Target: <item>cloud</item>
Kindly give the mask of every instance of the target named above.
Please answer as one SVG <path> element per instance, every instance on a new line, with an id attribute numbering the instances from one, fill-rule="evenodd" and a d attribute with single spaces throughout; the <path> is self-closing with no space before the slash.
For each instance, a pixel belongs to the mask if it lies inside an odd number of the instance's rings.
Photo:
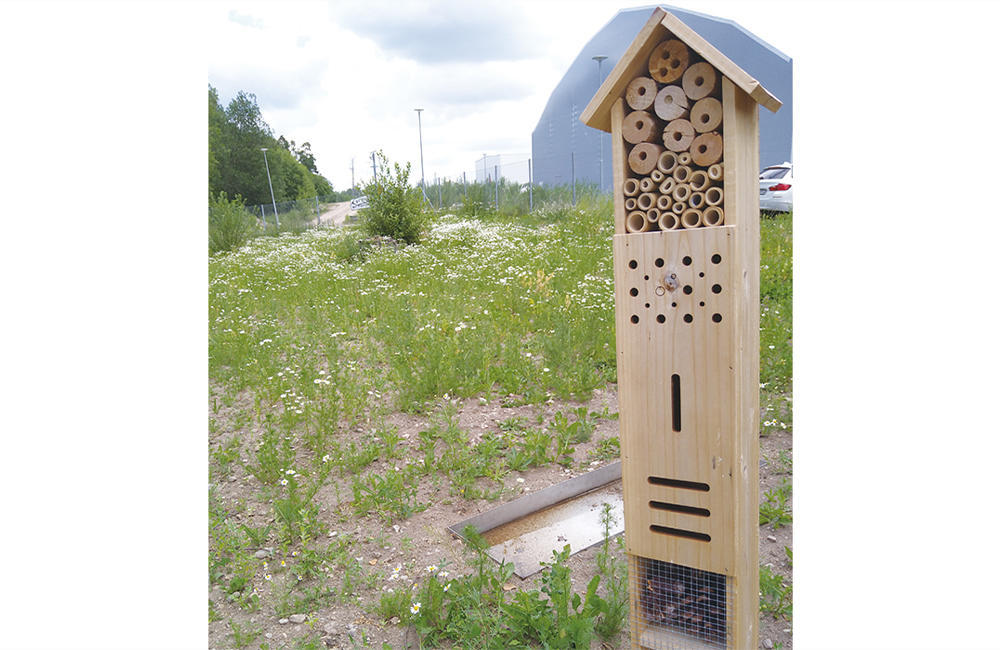
<path id="1" fill-rule="evenodd" d="M 455 65 L 427 67 L 420 70 L 411 91 L 415 97 L 427 104 L 464 110 L 470 105 L 488 103 L 499 101 L 516 101 L 529 95 L 533 89 L 532 83 L 521 74 L 521 70 L 502 64 L 483 64 L 479 65 Z"/>
<path id="2" fill-rule="evenodd" d="M 533 22 L 528 20 L 521 6 L 509 3 L 485 4 L 449 0 L 442 2 L 346 3 L 334 5 L 335 20 L 343 27 L 372 40 L 389 53 L 423 63 L 509 61 L 530 58 L 542 52 L 539 44 L 544 38 Z"/>
<path id="3" fill-rule="evenodd" d="M 231 10 L 228 15 L 228 19 L 232 22 L 257 29 L 264 29 L 263 21 L 248 14 L 240 14 L 235 10 Z"/>

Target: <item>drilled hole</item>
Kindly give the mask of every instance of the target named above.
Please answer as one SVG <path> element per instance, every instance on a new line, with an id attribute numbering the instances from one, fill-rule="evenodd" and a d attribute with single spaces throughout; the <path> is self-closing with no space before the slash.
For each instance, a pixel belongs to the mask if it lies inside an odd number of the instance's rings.
<path id="1" fill-rule="evenodd" d="M 634 324 L 638 324 L 639 320 L 639 319 L 638 315 L 632 315 L 631 318 L 631 322 Z"/>
<path id="2" fill-rule="evenodd" d="M 714 264 L 719 264 L 722 260 L 722 258 L 720 254 L 716 253 L 711 258 L 711 262 Z"/>
<path id="3" fill-rule="evenodd" d="M 703 301 L 699 301 L 699 305 L 700 307 L 704 307 L 705 306 L 705 302 Z"/>
<path id="4" fill-rule="evenodd" d="M 693 291 L 693 287 L 690 285 L 686 285 L 683 287 L 683 291 L 685 295 L 690 295 Z"/>
<path id="5" fill-rule="evenodd" d="M 659 314 L 656 318 L 657 322 L 662 324 L 666 321 L 665 317 L 663 314 Z"/>
<path id="6" fill-rule="evenodd" d="M 631 288 L 630 291 L 630 295 L 633 297 L 637 297 L 639 292 L 637 288 Z"/>
<path id="7" fill-rule="evenodd" d="M 683 320 L 687 323 L 691 323 L 693 320 L 693 316 L 690 314 L 685 314 L 683 318 Z"/>
<path id="8" fill-rule="evenodd" d="M 645 308 L 650 308 L 650 303 L 646 302 L 648 303 L 645 303 Z"/>
<path id="9" fill-rule="evenodd" d="M 635 260 L 630 260 L 628 264 L 629 268 L 632 269 L 636 269 L 637 267 L 637 261 Z"/>
<path id="10" fill-rule="evenodd" d="M 712 317 L 713 322 L 718 323 L 722 321 L 722 315 L 718 313 L 714 313 Z"/>
<path id="11" fill-rule="evenodd" d="M 686 266 L 690 266 L 692 262 L 692 258 L 688 256 L 686 256 L 682 259 L 682 263 Z"/>
<path id="12" fill-rule="evenodd" d="M 716 294 L 717 294 L 721 293 L 722 289 L 721 285 L 717 284 L 715 284 L 711 287 L 711 291 Z"/>
<path id="13" fill-rule="evenodd" d="M 662 267 L 664 264 L 664 260 L 661 258 L 657 258 L 654 263 L 656 267 Z"/>

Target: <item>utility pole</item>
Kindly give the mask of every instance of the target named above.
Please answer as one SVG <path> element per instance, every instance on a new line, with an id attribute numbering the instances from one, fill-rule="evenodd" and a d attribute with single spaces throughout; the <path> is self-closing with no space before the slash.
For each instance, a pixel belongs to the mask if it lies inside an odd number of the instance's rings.
<path id="1" fill-rule="evenodd" d="M 376 161 L 375 152 L 372 152 L 371 155 L 372 160 L 373 178 L 373 182 L 377 182 L 377 178 Z"/>
<path id="2" fill-rule="evenodd" d="M 352 190 L 352 196 L 356 197 L 357 193 L 355 189 L 355 178 L 354 171 L 355 173 L 354 164 L 354 159 L 352 156 L 351 163 L 352 184 L 351 188 Z"/>

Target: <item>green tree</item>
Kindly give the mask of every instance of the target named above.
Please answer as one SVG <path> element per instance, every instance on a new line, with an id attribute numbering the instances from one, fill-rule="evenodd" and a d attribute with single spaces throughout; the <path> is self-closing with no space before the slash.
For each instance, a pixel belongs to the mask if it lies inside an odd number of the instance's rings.
<path id="1" fill-rule="evenodd" d="M 225 191 L 229 196 L 240 195 L 251 205 L 271 204 L 271 190 L 269 186 L 267 172 L 269 167 L 275 200 L 279 202 L 310 198 L 332 193 L 332 185 L 318 173 L 315 157 L 308 142 L 300 146 L 281 135 L 275 140 L 271 127 L 264 121 L 255 94 L 240 91 L 223 110 L 216 89 L 209 85 L 209 183 L 210 197 Z M 267 148 L 267 166 L 261 148 Z"/>

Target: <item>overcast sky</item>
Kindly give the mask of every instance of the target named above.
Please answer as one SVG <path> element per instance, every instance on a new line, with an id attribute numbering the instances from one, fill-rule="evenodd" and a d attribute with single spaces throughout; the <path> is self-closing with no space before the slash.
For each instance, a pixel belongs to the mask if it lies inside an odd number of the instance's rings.
<path id="1" fill-rule="evenodd" d="M 381 147 L 392 160 L 413 162 L 413 180 L 420 180 L 420 152 L 416 108 L 422 108 L 424 166 L 428 183 L 438 176 L 458 178 L 464 171 L 472 177 L 475 160 L 486 154 L 531 154 L 531 135 L 549 96 L 583 46 L 621 9 L 647 5 L 606 0 L 587 0 L 578 2 L 507 0 L 503 2 L 437 1 L 388 2 L 367 0 L 320 3 L 207 3 L 209 23 L 208 82 L 217 88 L 224 105 L 240 90 L 255 93 L 264 117 L 275 133 L 300 143 L 310 141 L 321 173 L 339 189 L 350 187 L 352 157 L 357 180 L 371 177 L 370 152 Z M 675 6 L 732 19 L 794 58 L 790 43 L 787 12 L 769 10 L 773 3 L 675 2 Z"/>

